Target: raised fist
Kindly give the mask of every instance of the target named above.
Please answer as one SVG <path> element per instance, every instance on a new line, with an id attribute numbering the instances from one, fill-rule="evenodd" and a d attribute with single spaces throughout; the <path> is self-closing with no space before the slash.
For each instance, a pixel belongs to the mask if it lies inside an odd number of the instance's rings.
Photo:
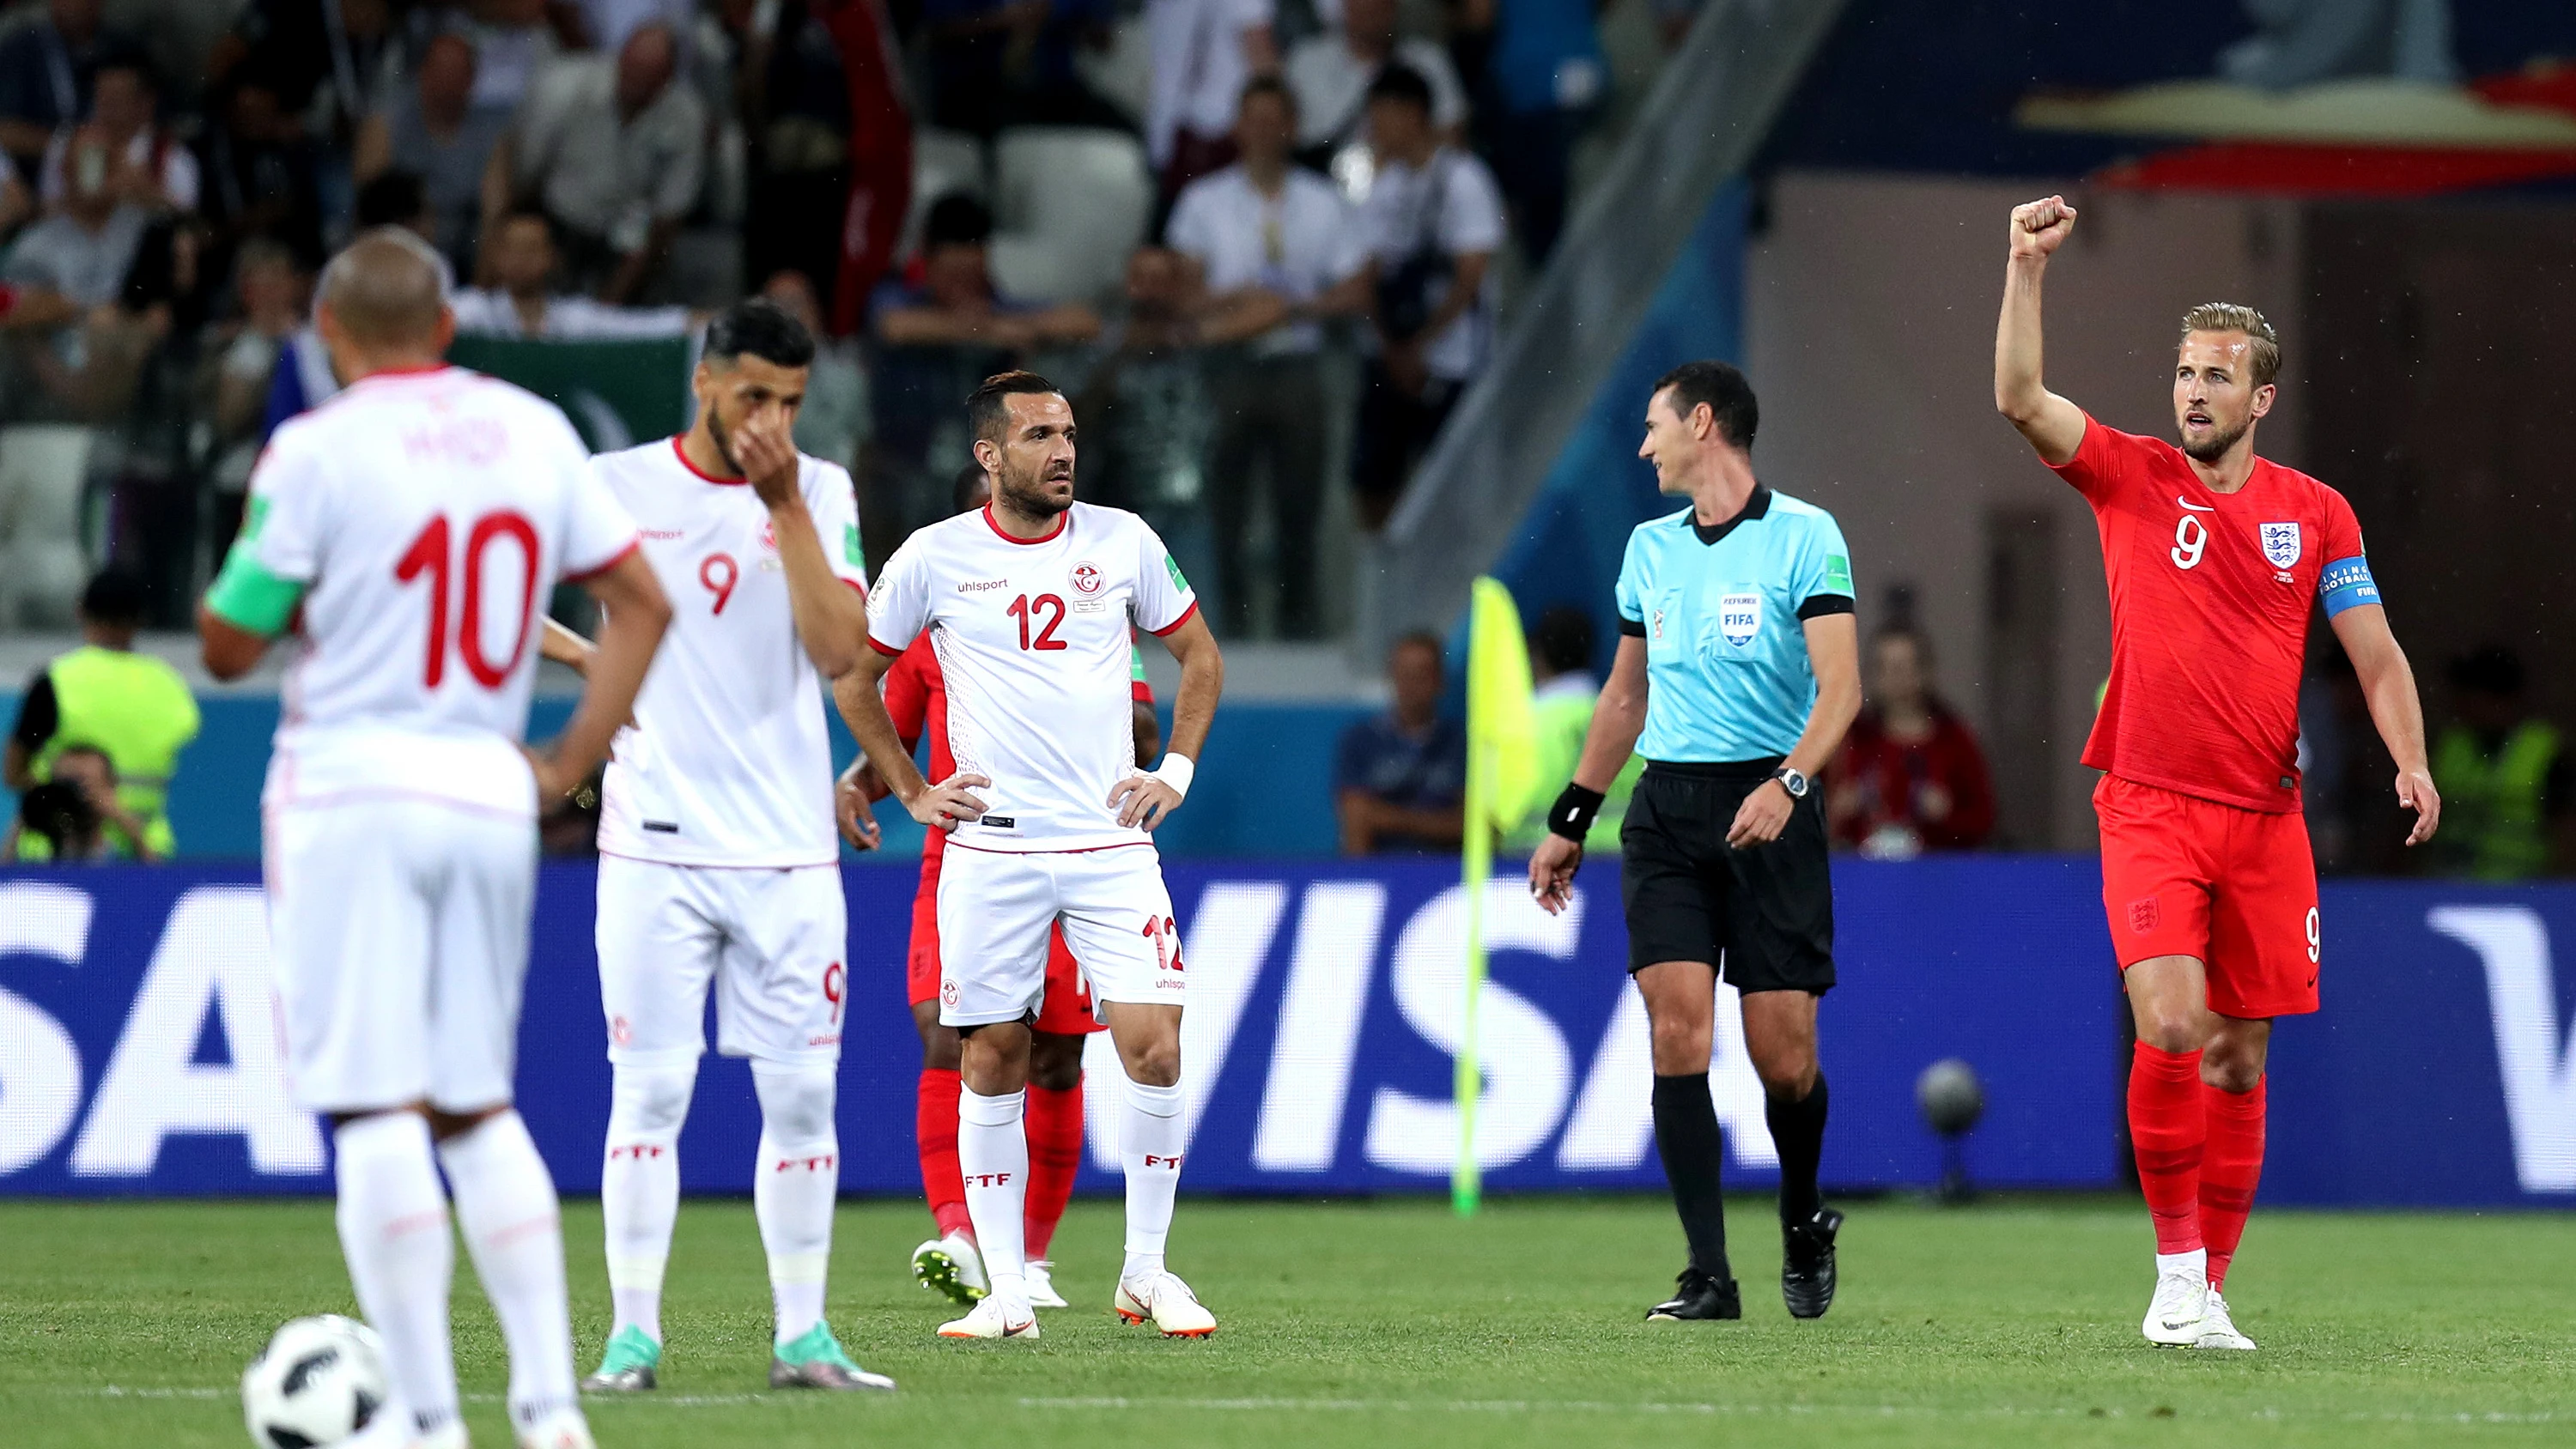
<path id="1" fill-rule="evenodd" d="M 2028 258 L 2044 259 L 2055 252 L 2071 232 L 2078 213 L 2061 195 L 2051 197 L 2017 206 L 2012 213 L 2010 232 L 2010 252 L 2015 259 Z"/>

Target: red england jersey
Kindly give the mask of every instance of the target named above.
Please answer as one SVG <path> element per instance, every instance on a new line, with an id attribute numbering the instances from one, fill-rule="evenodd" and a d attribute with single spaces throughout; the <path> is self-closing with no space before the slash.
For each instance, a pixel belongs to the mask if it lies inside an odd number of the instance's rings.
<path id="1" fill-rule="evenodd" d="M 2110 429 L 2088 416 L 2079 452 L 2056 471 L 2086 497 L 2097 518 L 2111 606 L 2112 664 L 2107 691 L 2082 763 L 2134 782 L 2260 812 L 2299 810 L 2297 699 L 2311 612 L 2326 585 L 2330 611 L 2379 599 L 2368 578 L 2358 521 L 2343 496 L 2309 476 L 2258 458 L 2245 486 L 2231 495 L 2207 490 L 2182 452 L 2167 442 Z"/>
<path id="2" fill-rule="evenodd" d="M 884 703 L 906 749 L 915 747 L 926 731 L 929 741 L 929 766 L 925 777 L 935 785 L 957 772 L 948 737 L 945 681 L 928 630 L 921 632 L 885 674 Z M 1135 702 L 1154 704 L 1153 690 L 1142 676 L 1141 657 L 1136 661 L 1132 695 Z M 951 832 L 940 828 L 926 831 L 924 855 L 935 855 L 944 849 Z"/>

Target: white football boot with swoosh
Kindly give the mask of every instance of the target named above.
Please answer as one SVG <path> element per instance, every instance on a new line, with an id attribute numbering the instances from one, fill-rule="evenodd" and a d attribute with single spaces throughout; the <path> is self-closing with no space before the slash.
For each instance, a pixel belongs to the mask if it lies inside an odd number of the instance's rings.
<path id="1" fill-rule="evenodd" d="M 2191 1346 L 2199 1340 L 2211 1296 L 2205 1275 L 2205 1251 L 2158 1257 L 2159 1274 L 2155 1292 L 2141 1326 L 2147 1341 L 2162 1346 Z"/>
<path id="2" fill-rule="evenodd" d="M 1010 1340 L 1036 1341 L 1042 1336 L 1034 1313 L 1026 1302 L 1008 1302 L 996 1296 L 988 1296 L 979 1300 L 965 1316 L 939 1326 L 938 1336 L 951 1339 Z"/>
<path id="3" fill-rule="evenodd" d="M 2216 1286 L 2207 1292 L 2206 1311 L 2199 1334 L 2192 1344 L 2194 1348 L 2242 1351 L 2255 1351 L 2259 1346 L 2235 1327 L 2229 1310 Z"/>
<path id="4" fill-rule="evenodd" d="M 1207 1337 L 1215 1331 L 1217 1324 L 1212 1314 L 1201 1305 L 1188 1285 L 1169 1271 L 1158 1270 L 1133 1279 L 1121 1279 L 1112 1305 L 1121 1319 L 1128 1324 L 1150 1323 L 1166 1337 Z"/>

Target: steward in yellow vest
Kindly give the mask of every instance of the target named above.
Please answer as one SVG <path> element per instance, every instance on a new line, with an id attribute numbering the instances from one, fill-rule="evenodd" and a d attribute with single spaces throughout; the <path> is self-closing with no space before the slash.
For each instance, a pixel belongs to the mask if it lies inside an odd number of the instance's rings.
<path id="1" fill-rule="evenodd" d="M 2447 810 L 2438 859 L 2445 875 L 2495 882 L 2523 881 L 2551 871 L 2554 826 L 2576 806 L 2560 732 L 2547 722 L 2525 717 L 2521 661 L 2509 651 L 2490 647 L 2453 662 L 2449 670 L 2459 722 L 2441 733 L 2432 752 L 2431 769 Z"/>
<path id="2" fill-rule="evenodd" d="M 92 579 L 79 606 L 84 645 L 54 660 L 29 686 L 0 764 L 8 788 L 21 792 L 51 778 L 54 762 L 68 749 L 85 746 L 101 751 L 115 768 L 117 804 L 142 828 L 139 840 L 113 824 L 110 837 L 118 855 L 144 860 L 166 859 L 176 848 L 165 808 L 179 753 L 197 734 L 201 717 L 188 687 L 176 670 L 159 658 L 134 652 L 132 644 L 149 607 L 143 583 L 131 574 L 111 569 Z"/>

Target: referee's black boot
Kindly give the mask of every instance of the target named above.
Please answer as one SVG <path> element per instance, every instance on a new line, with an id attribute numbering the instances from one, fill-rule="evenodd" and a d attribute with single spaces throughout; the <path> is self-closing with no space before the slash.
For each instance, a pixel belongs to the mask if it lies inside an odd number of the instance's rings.
<path id="1" fill-rule="evenodd" d="M 1837 1283 L 1835 1240 L 1845 1216 L 1837 1210 L 1820 1207 L 1809 1221 L 1784 1226 L 1782 1290 L 1789 1313 L 1796 1319 L 1821 1318 L 1833 1304 Z"/>
<path id="2" fill-rule="evenodd" d="M 1733 1278 L 1720 1278 L 1692 1267 L 1684 1270 L 1677 1280 L 1677 1291 L 1674 1297 L 1653 1307 L 1646 1316 L 1647 1322 L 1661 1322 L 1740 1319 L 1742 1315 L 1738 1285 Z"/>

